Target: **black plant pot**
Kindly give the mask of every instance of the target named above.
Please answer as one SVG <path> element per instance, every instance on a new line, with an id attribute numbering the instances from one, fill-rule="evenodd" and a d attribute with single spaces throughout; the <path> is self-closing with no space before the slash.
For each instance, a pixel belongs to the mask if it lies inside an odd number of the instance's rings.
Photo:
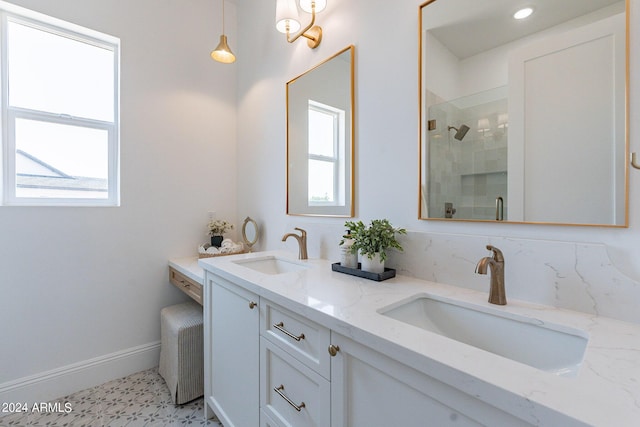
<path id="1" fill-rule="evenodd" d="M 215 236 L 211 236 L 211 245 L 218 248 L 221 247 L 222 242 L 223 240 L 223 236 L 219 236 L 217 235 Z"/>

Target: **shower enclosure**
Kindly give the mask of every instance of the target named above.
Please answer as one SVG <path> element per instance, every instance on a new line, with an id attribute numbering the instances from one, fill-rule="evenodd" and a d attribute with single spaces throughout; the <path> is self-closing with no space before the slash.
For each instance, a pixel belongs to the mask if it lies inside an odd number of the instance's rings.
<path id="1" fill-rule="evenodd" d="M 428 166 L 427 195 L 428 213 L 430 218 L 442 218 L 488 220 L 501 220 L 507 218 L 507 146 L 508 139 L 507 86 L 498 88 L 430 106 L 428 110 L 428 123 L 426 161 Z"/>

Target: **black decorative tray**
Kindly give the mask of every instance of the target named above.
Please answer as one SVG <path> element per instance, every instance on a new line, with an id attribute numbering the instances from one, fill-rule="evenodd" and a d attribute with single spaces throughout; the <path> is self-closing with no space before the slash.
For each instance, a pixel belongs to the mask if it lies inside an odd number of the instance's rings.
<path id="1" fill-rule="evenodd" d="M 391 268 L 385 268 L 383 273 L 376 273 L 360 270 L 362 264 L 358 263 L 358 268 L 342 267 L 340 262 L 332 264 L 332 270 L 335 271 L 364 278 L 371 280 L 377 281 L 381 281 L 389 279 L 395 277 L 396 273 L 396 270 Z"/>

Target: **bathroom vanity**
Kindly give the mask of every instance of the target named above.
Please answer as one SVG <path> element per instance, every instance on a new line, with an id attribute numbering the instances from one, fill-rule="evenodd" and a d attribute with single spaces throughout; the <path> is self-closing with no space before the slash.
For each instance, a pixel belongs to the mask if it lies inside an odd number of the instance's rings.
<path id="1" fill-rule="evenodd" d="M 633 426 L 640 418 L 640 325 L 512 300 L 505 307 L 488 304 L 487 293 L 401 276 L 380 283 L 332 271 L 330 260 L 300 260 L 281 250 L 199 260 L 199 264 L 205 271 L 204 291 L 205 339 L 205 413 L 213 410 L 225 426 L 351 426 L 400 425 L 404 427 L 432 425 L 551 426 Z"/>

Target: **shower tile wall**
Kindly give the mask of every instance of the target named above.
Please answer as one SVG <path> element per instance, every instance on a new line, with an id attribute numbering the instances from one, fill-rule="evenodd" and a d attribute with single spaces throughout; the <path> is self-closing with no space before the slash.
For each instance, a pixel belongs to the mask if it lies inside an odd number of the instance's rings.
<path id="1" fill-rule="evenodd" d="M 432 106 L 429 110 L 429 118 L 436 120 L 437 126 L 435 131 L 429 132 L 429 217 L 444 217 L 444 207 L 446 202 L 453 203 L 456 213 L 453 218 L 494 220 L 496 215 L 496 198 L 500 196 L 504 201 L 503 216 L 507 218 L 507 123 L 499 122 L 498 117 L 507 112 L 507 99 L 503 98 L 486 102 L 475 103 L 473 99 L 458 100 Z M 454 138 L 455 130 L 447 131 L 448 126 L 458 127 L 463 124 L 472 128 L 461 142 Z M 487 120 L 489 124 L 488 130 L 482 130 L 481 126 L 486 126 Z"/>

